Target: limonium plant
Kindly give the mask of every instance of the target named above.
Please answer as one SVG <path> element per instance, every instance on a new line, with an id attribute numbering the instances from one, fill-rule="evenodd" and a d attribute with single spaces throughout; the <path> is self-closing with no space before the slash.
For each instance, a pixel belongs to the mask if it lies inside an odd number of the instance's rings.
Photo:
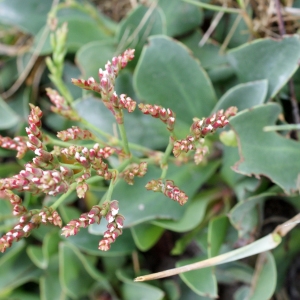
<path id="1" fill-rule="evenodd" d="M 52 112 L 83 126 L 73 126 L 57 133 L 58 140 L 43 132 L 42 123 L 43 111 L 37 106 L 30 104 L 30 112 L 26 129 L 27 136 L 19 136 L 12 138 L 0 136 L 0 147 L 17 151 L 17 158 L 22 159 L 27 151 L 32 151 L 34 155 L 33 159 L 24 165 L 24 169 L 12 177 L 0 179 L 0 193 L 12 204 L 12 214 L 16 219 L 16 223 L 13 228 L 0 238 L 0 251 L 3 252 L 24 237 L 28 237 L 32 231 L 42 225 L 49 225 L 62 227 L 61 234 L 66 237 L 76 235 L 81 228 L 85 228 L 94 223 L 98 224 L 103 221 L 107 223 L 107 229 L 99 243 L 99 250 L 106 251 L 110 249 L 111 245 L 122 232 L 126 217 L 119 213 L 118 201 L 123 199 L 113 200 L 113 192 L 119 180 L 125 180 L 129 186 L 134 184 L 134 177 L 143 177 L 146 173 L 148 163 L 159 165 L 162 171 L 160 178 L 154 178 L 146 184 L 145 188 L 150 191 L 158 192 L 175 201 L 180 205 L 184 205 L 188 199 L 183 187 L 179 187 L 167 177 L 168 161 L 176 159 L 180 163 L 192 160 L 197 164 L 201 163 L 208 153 L 208 148 L 205 144 L 205 137 L 228 124 L 230 117 L 236 114 L 236 107 L 230 107 L 225 111 L 221 110 L 206 118 L 199 119 L 195 118 L 192 122 L 189 135 L 184 139 L 177 139 L 174 132 L 176 121 L 176 113 L 170 109 L 158 105 L 141 103 L 137 106 L 135 101 L 124 94 L 118 95 L 115 90 L 115 82 L 119 73 L 134 57 L 134 49 L 128 49 L 120 55 L 107 62 L 104 69 L 99 69 L 99 81 L 93 78 L 83 79 L 72 79 L 72 83 L 78 87 L 99 94 L 99 99 L 114 116 L 120 133 L 120 140 L 104 132 L 99 128 L 95 128 L 80 116 L 72 106 L 70 95 L 58 79 L 61 75 L 58 65 L 62 62 L 63 55 L 53 55 L 53 61 L 49 58 L 47 63 L 52 74 L 52 80 L 56 85 L 60 92 L 49 88 L 45 90 L 52 104 L 51 108 Z M 135 150 L 140 152 L 139 156 L 133 155 L 124 126 L 124 112 L 132 113 L 137 107 L 144 114 L 158 119 L 165 124 L 170 134 L 169 143 L 164 153 L 135 145 Z M 78 198 L 84 198 L 92 183 L 105 179 L 108 187 L 104 197 L 88 211 L 81 214 L 79 218 L 71 220 L 63 227 L 62 220 L 57 209 L 65 200 L 70 193 L 76 190 Z M 56 198 L 51 206 L 32 210 L 28 209 L 23 203 L 21 195 L 25 192 L 37 195 L 44 194 Z M 111 168 L 110 157 L 116 157 L 119 163 L 117 168 Z M 66 28 L 63 27 L 56 37 L 62 43 Z M 99 138 L 96 132 L 102 135 L 103 139 Z M 82 144 L 82 141 L 89 141 L 89 144 Z M 65 52 L 62 47 L 59 51 Z"/>

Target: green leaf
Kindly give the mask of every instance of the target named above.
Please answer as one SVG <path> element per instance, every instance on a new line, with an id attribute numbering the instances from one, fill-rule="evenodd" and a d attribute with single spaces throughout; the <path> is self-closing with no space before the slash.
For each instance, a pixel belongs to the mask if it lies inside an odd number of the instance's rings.
<path id="1" fill-rule="evenodd" d="M 230 187 L 234 188 L 237 182 L 243 178 L 243 176 L 242 175 L 237 173 L 232 170 L 232 167 L 236 162 L 239 158 L 239 154 L 238 149 L 237 147 L 231 147 L 223 145 L 223 153 L 221 169 L 221 174 L 222 178 Z"/>
<path id="2" fill-rule="evenodd" d="M 12 110 L 4 100 L 0 97 L 0 130 L 8 129 L 13 127 L 17 125 L 20 121 L 20 119 L 18 115 Z"/>
<path id="3" fill-rule="evenodd" d="M 199 59 L 202 67 L 206 69 L 214 69 L 219 66 L 228 64 L 227 55 L 220 53 L 220 46 L 213 42 L 207 41 L 204 46 L 200 47 L 199 43 L 203 35 L 198 29 L 191 34 L 179 40 L 185 45 L 192 51 L 194 56 Z"/>
<path id="4" fill-rule="evenodd" d="M 26 300 L 41 300 L 39 296 L 40 295 L 38 295 L 34 293 L 26 292 L 20 289 L 21 290 L 15 290 L 8 296 L 4 296 L 6 297 L 1 299 L 10 300 L 21 300 L 19 299 Z M 64 300 L 63 298 L 62 300 Z"/>
<path id="5" fill-rule="evenodd" d="M 162 235 L 164 231 L 164 229 L 160 227 L 151 224 L 145 223 L 143 223 L 131 228 L 132 235 L 136 245 L 138 249 L 142 251 L 146 251 L 150 249 L 159 239 Z"/>
<path id="6" fill-rule="evenodd" d="M 89 233 L 86 229 L 81 229 L 77 235 L 68 237 L 67 241 L 75 246 L 81 250 L 91 255 L 107 257 L 106 256 L 112 257 L 116 256 L 120 256 L 130 254 L 135 250 L 136 250 L 135 246 L 130 230 L 123 230 L 123 234 L 117 238 L 115 242 L 111 245 L 111 249 L 107 252 L 98 250 L 99 241 L 103 238 L 101 237 L 103 236 L 95 235 L 96 229 L 94 229 L 93 234 Z"/>
<path id="7" fill-rule="evenodd" d="M 203 14 L 202 10 L 190 4 L 186 3 L 181 0 L 175 0 L 171 1 L 167 0 L 160 0 L 157 5 L 161 8 L 165 15 L 167 31 L 167 35 L 172 36 L 178 36 L 188 32 L 197 27 L 199 27 L 203 20 Z"/>
<path id="8" fill-rule="evenodd" d="M 127 17 L 122 20 L 119 25 L 119 30 L 117 34 L 117 39 L 119 46 L 123 50 L 130 48 L 135 48 L 135 56 L 139 58 L 142 48 L 146 41 L 148 36 L 165 33 L 165 22 L 164 15 L 160 8 L 149 8 L 145 6 L 139 5 L 134 9 L 130 12 Z"/>
<path id="9" fill-rule="evenodd" d="M 216 198 L 217 192 L 215 191 L 204 191 L 194 197 L 191 201 L 183 215 L 181 219 L 176 221 L 170 220 L 158 220 L 152 221 L 152 224 L 177 232 L 185 232 L 194 229 L 197 225 L 201 223 L 205 215 L 206 210 L 207 206 L 210 202 Z"/>
<path id="10" fill-rule="evenodd" d="M 26 6 L 23 0 L 2 0 L 0 3 L 0 17 L 1 23 L 11 25 L 18 28 L 22 31 L 33 35 L 37 34 L 41 27 L 45 26 L 47 19 L 47 15 L 51 8 L 51 1 L 30 0 L 26 0 Z"/>
<path id="11" fill-rule="evenodd" d="M 180 298 L 180 291 L 178 285 L 175 281 L 171 279 L 167 279 L 162 282 L 163 288 L 166 293 L 167 300 L 168 299 L 173 300 L 179 300 Z M 186 298 L 184 299 L 188 299 L 190 298 Z"/>
<path id="12" fill-rule="evenodd" d="M 255 228 L 258 223 L 258 214 L 257 205 L 263 204 L 266 197 L 275 195 L 272 193 L 264 193 L 259 195 L 251 197 L 239 203 L 233 207 L 228 215 L 232 224 L 238 231 L 240 237 L 242 237 L 249 233 L 255 232 Z"/>
<path id="13" fill-rule="evenodd" d="M 56 299 L 65 300 L 69 299 L 66 294 L 62 289 L 62 287 L 60 283 L 58 273 L 59 275 L 59 262 L 58 255 L 55 255 L 50 259 L 49 266 L 44 274 L 40 279 L 40 292 L 41 300 L 49 300 Z"/>
<path id="14" fill-rule="evenodd" d="M 33 245 L 29 245 L 26 250 L 28 255 L 32 261 L 37 267 L 41 269 L 45 269 L 47 267 L 47 263 L 45 259 L 44 258 L 43 254 L 42 247 Z"/>
<path id="15" fill-rule="evenodd" d="M 194 59 L 183 45 L 165 36 L 149 37 L 149 44 L 144 48 L 134 74 L 134 84 L 139 98 L 150 104 L 157 104 L 172 109 L 177 115 L 176 121 L 180 120 L 184 123 L 190 124 L 195 116 L 199 117 L 208 116 L 216 102 L 216 97 L 211 83 L 207 75 L 197 60 Z"/>
<path id="16" fill-rule="evenodd" d="M 60 281 L 64 292 L 71 297 L 76 298 L 83 296 L 88 294 L 95 280 L 102 281 L 102 284 L 107 284 L 107 288 L 110 289 L 110 287 L 107 282 L 105 278 L 99 273 L 101 272 L 95 270 L 86 257 L 81 254 L 76 247 L 70 244 L 65 243 L 61 243 L 59 247 L 59 255 Z"/>
<path id="17" fill-rule="evenodd" d="M 164 292 L 158 288 L 146 283 L 140 283 L 132 282 L 134 281 L 130 278 L 128 276 L 124 271 L 118 270 L 116 274 L 119 280 L 120 280 L 124 283 L 123 284 L 121 288 L 122 295 L 122 299 L 127 300 L 141 300 L 139 299 L 148 300 L 162 300 L 164 297 Z"/>
<path id="18" fill-rule="evenodd" d="M 218 283 L 232 284 L 236 284 L 236 282 L 242 282 L 247 284 L 251 284 L 252 279 L 253 275 L 253 268 L 252 268 L 244 263 L 240 262 L 236 261 L 238 262 L 233 262 L 226 264 L 217 266 L 216 269 L 216 275 Z"/>
<path id="19" fill-rule="evenodd" d="M 90 276 L 86 270 L 87 262 L 75 247 L 66 243 L 61 243 L 59 247 L 59 251 L 60 281 L 64 292 L 68 295 L 73 298 L 77 298 L 88 294 L 95 280 Z"/>
<path id="20" fill-rule="evenodd" d="M 1 93 L 5 91 L 3 90 L 8 90 L 17 79 L 19 74 L 17 66 L 17 59 L 13 57 L 14 58 L 7 59 L 1 63 L 3 63 L 3 64 L 0 70 L 0 89 Z"/>
<path id="21" fill-rule="evenodd" d="M 17 287 L 22 285 L 25 283 L 38 279 L 41 273 L 41 271 L 35 267 L 27 255 L 24 248 L 25 244 L 24 241 L 20 241 L 10 249 L 5 254 L 1 256 L 0 261 L 0 298 L 4 293 L 4 295 L 9 291 L 13 290 Z"/>
<path id="22" fill-rule="evenodd" d="M 219 216 L 214 218 L 209 222 L 208 231 L 208 255 L 209 257 L 213 257 L 218 255 L 221 247 L 225 239 L 227 231 L 229 224 L 228 217 L 226 216 Z"/>
<path id="23" fill-rule="evenodd" d="M 245 84 L 240 84 L 235 86 L 226 92 L 221 98 L 218 102 L 213 110 L 215 112 L 221 109 L 226 109 L 232 106 L 236 106 L 239 112 L 248 108 L 261 104 L 265 101 L 267 93 L 268 85 L 267 80 L 260 80 L 262 81 L 249 82 Z"/>
<path id="24" fill-rule="evenodd" d="M 201 269 L 188 272 L 180 274 L 180 278 L 196 293 L 201 296 L 206 296 L 210 298 L 217 298 L 217 284 L 216 279 L 213 273 L 213 268 L 204 268 L 206 269 Z M 194 259 L 183 260 L 176 263 L 176 267 L 179 267 L 202 260 L 206 257 L 202 257 L 192 258 Z"/>
<path id="25" fill-rule="evenodd" d="M 280 290 L 286 283 L 287 274 L 288 270 L 295 261 L 297 259 L 300 249 L 300 242 L 299 238 L 300 230 L 299 228 L 294 228 L 283 240 L 281 244 L 277 248 L 273 250 L 273 254 L 275 259 L 277 272 L 277 289 Z"/>
<path id="26" fill-rule="evenodd" d="M 274 124 L 280 112 L 280 108 L 277 104 L 271 103 L 266 105 L 258 106 L 250 110 L 241 112 L 236 116 L 231 119 L 230 123 L 238 136 L 239 144 L 240 160 L 234 167 L 235 171 L 249 176 L 253 175 L 258 176 L 262 175 L 267 177 L 284 189 L 287 194 L 292 193 L 298 189 L 297 180 L 300 168 L 300 162 L 298 158 L 300 147 L 299 143 L 281 136 L 274 132 L 264 132 L 263 129 L 265 126 Z"/>
<path id="27" fill-rule="evenodd" d="M 271 252 L 265 252 L 267 253 L 261 254 L 263 260 L 257 265 L 257 269 L 254 276 L 255 280 L 253 280 L 250 292 L 248 298 L 250 300 L 266 300 L 270 299 L 273 294 L 275 290 L 276 284 L 276 273 L 277 275 L 275 261 Z"/>
<path id="28" fill-rule="evenodd" d="M 244 45 L 228 52 L 228 58 L 235 70 L 241 82 L 246 82 L 264 79 L 268 79 L 268 91 L 267 98 L 275 96 L 293 74 L 294 74 L 298 67 L 298 62 L 300 58 L 300 41 L 298 36 L 294 36 L 290 37 L 285 37 L 281 40 L 261 39 Z"/>
<path id="29" fill-rule="evenodd" d="M 76 56 L 76 62 L 78 65 L 84 78 L 93 77 L 98 80 L 99 67 L 103 69 L 108 60 L 111 60 L 114 55 L 116 51 L 116 47 L 113 42 L 99 41 L 94 41 L 84 45 L 77 51 Z"/>
<path id="30" fill-rule="evenodd" d="M 64 22 L 68 22 L 68 31 L 66 45 L 68 53 L 75 53 L 80 47 L 93 41 L 104 41 L 104 40 L 108 41 L 112 38 L 98 26 L 97 21 L 93 19 L 88 15 L 84 14 L 78 15 L 73 15 L 62 16 L 58 18 L 58 26 L 61 26 Z M 53 51 L 50 42 L 50 36 L 48 36 L 41 50 L 40 55 L 44 55 L 49 54 Z M 34 42 L 34 47 L 36 47 L 42 36 L 44 30 L 44 26 L 36 36 Z"/>

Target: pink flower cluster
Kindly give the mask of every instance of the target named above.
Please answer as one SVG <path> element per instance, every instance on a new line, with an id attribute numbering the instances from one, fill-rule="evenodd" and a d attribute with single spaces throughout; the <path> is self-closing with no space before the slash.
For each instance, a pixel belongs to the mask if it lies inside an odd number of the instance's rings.
<path id="1" fill-rule="evenodd" d="M 135 176 L 139 177 L 143 177 L 146 174 L 147 170 L 147 164 L 146 162 L 142 162 L 139 164 L 131 164 L 126 170 L 121 173 L 120 172 L 120 176 L 124 178 L 124 179 L 129 185 L 133 185 L 134 183 L 134 178 Z"/>
<path id="2" fill-rule="evenodd" d="M 34 105 L 30 104 L 31 111 L 28 117 L 29 127 L 26 127 L 26 133 L 27 131 L 29 141 L 27 142 L 27 146 L 30 150 L 34 151 L 37 149 L 43 149 L 43 144 L 42 139 L 43 139 L 41 130 L 40 129 L 42 124 L 41 119 L 41 118 L 43 114 L 39 107 Z"/>
<path id="3" fill-rule="evenodd" d="M 181 205 L 183 205 L 187 202 L 188 198 L 188 196 L 181 190 L 176 186 L 175 186 L 173 181 L 171 180 L 167 180 L 164 182 L 160 179 L 158 180 L 152 180 L 145 185 L 147 186 L 145 186 L 147 190 L 151 190 L 155 192 L 161 192 L 166 196 L 171 199 L 177 202 Z"/>
<path id="4" fill-rule="evenodd" d="M 77 86 L 84 89 L 94 91 L 100 93 L 102 100 L 104 104 L 114 115 L 118 124 L 123 124 L 123 117 L 122 113 L 120 109 L 124 108 L 131 112 L 135 109 L 136 103 L 135 101 L 123 94 L 119 97 L 116 93 L 114 88 L 115 86 L 115 80 L 118 75 L 120 70 L 124 68 L 134 57 L 134 49 L 128 49 L 122 54 L 116 57 L 112 57 L 112 62 L 108 61 L 105 66 L 105 70 L 99 69 L 99 74 L 100 83 L 96 82 L 92 76 L 86 80 L 76 79 L 72 79 L 72 83 Z"/>
<path id="5" fill-rule="evenodd" d="M 28 191 L 34 194 L 43 193 L 53 196 L 58 194 L 67 192 L 70 183 L 70 179 L 73 174 L 72 170 L 62 166 L 60 167 L 60 171 L 56 170 L 43 170 L 39 168 L 34 167 L 32 163 L 25 164 L 25 170 L 20 171 L 20 173 L 9 178 L 5 178 L 0 180 L 0 190 L 8 189 L 11 190 L 16 190 L 21 192 Z"/>
<path id="6" fill-rule="evenodd" d="M 22 205 L 22 199 L 17 195 L 12 192 L 13 191 L 8 190 L 4 190 L 4 194 L 10 201 L 10 202 L 13 206 L 13 215 L 15 216 L 19 216 L 23 215 L 27 213 L 27 209 Z"/>
<path id="7" fill-rule="evenodd" d="M 144 104 L 142 104 L 142 103 L 138 105 L 139 109 L 145 114 L 150 114 L 152 117 L 157 118 L 158 118 L 166 124 L 169 131 L 173 131 L 174 129 L 175 123 L 175 119 L 176 115 L 175 114 L 172 110 L 168 108 L 166 109 L 161 106 L 156 105 Z"/>
<path id="8" fill-rule="evenodd" d="M 74 111 L 72 107 L 68 105 L 67 101 L 60 95 L 59 95 L 57 91 L 49 88 L 47 88 L 46 91 L 48 96 L 50 100 L 54 105 L 55 106 L 51 106 L 51 110 L 55 113 L 60 115 L 68 119 L 75 121 L 79 121 L 81 119 L 80 118 L 76 112 L 77 111 Z"/>
<path id="9" fill-rule="evenodd" d="M 72 126 L 72 128 L 68 128 L 67 130 L 61 131 L 57 133 L 57 137 L 62 140 L 64 141 L 75 140 L 92 140 L 95 138 L 93 134 L 88 130 L 86 130 L 82 129 L 77 126 Z"/>
<path id="10" fill-rule="evenodd" d="M 93 206 L 91 210 L 87 213 L 81 214 L 80 219 L 71 220 L 67 225 L 62 228 L 63 233 L 61 234 L 67 237 L 77 234 L 81 228 L 85 228 L 92 224 L 96 223 L 99 224 L 103 216 L 108 221 L 107 230 L 104 234 L 103 239 L 99 243 L 99 250 L 106 251 L 110 249 L 110 245 L 115 241 L 118 236 L 122 234 L 122 231 L 124 219 L 123 215 L 118 214 L 119 210 L 118 201 L 114 200 L 109 202 L 105 202 L 102 206 Z"/>
<path id="11" fill-rule="evenodd" d="M 40 128 L 42 124 L 41 122 L 42 112 L 39 107 L 30 105 L 31 109 L 29 117 L 28 116 L 29 125 L 26 129 L 29 141 L 27 143 L 27 147 L 32 150 L 36 154 L 31 163 L 25 164 L 25 170 L 20 171 L 19 174 L 9 178 L 0 179 L 0 190 L 7 190 L 28 191 L 36 194 L 42 192 L 46 194 L 54 196 L 61 193 L 65 193 L 69 187 L 70 181 L 73 175 L 73 171 L 60 165 L 60 170 L 56 170 L 59 166 L 58 162 L 51 153 L 48 152 L 43 142 L 43 136 Z"/>
<path id="12" fill-rule="evenodd" d="M 115 149 L 110 147 L 100 148 L 99 144 L 95 144 L 91 150 L 83 146 L 71 146 L 68 148 L 61 149 L 61 153 L 65 155 L 68 159 L 75 159 L 79 163 L 86 169 L 92 168 L 96 171 L 98 175 L 103 177 L 107 180 L 112 179 L 113 175 L 108 169 L 108 165 L 102 159 L 106 159 L 114 153 Z"/>
<path id="13" fill-rule="evenodd" d="M 211 116 L 207 118 L 199 119 L 195 118 L 193 123 L 190 129 L 192 135 L 188 135 L 184 140 L 178 140 L 174 142 L 173 151 L 174 156 L 177 157 L 183 152 L 187 153 L 187 152 L 191 150 L 195 150 L 196 146 L 195 144 L 200 141 L 198 139 L 204 138 L 207 134 L 215 132 L 218 128 L 222 128 L 228 124 L 229 122 L 228 118 L 235 115 L 237 111 L 237 107 L 229 107 L 224 113 L 224 110 L 221 110 Z"/>
<path id="14" fill-rule="evenodd" d="M 33 211 L 25 214 L 25 211 L 19 219 L 19 223 L 15 225 L 13 229 L 9 231 L 4 235 L 0 239 L 0 252 L 5 252 L 7 248 L 11 247 L 13 242 L 17 242 L 24 237 L 28 237 L 33 229 L 37 228 L 42 223 L 49 223 L 61 227 L 62 221 L 58 213 L 51 208 L 44 207 L 40 212 L 34 213 Z M 8 197 L 12 198 L 12 194 Z M 17 197 L 19 196 L 13 195 Z"/>
<path id="15" fill-rule="evenodd" d="M 23 158 L 28 149 L 27 146 L 27 138 L 19 136 L 12 139 L 8 137 L 2 137 L 0 134 L 0 147 L 5 148 L 5 149 L 16 150 L 17 152 L 17 153 L 16 157 L 19 159 Z"/>

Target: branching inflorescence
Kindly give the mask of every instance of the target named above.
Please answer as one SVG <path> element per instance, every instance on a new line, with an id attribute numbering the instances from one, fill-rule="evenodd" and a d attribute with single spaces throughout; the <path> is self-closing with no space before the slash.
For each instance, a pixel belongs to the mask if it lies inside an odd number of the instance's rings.
<path id="1" fill-rule="evenodd" d="M 77 219 L 72 220 L 62 228 L 62 234 L 66 237 L 77 234 L 80 228 L 85 228 L 94 223 L 99 224 L 104 217 L 107 222 L 107 230 L 99 244 L 99 249 L 105 251 L 109 250 L 111 245 L 122 232 L 124 217 L 119 212 L 118 200 L 110 200 L 116 182 L 122 178 L 130 185 L 134 184 L 134 177 L 143 177 L 147 171 L 147 162 L 142 158 L 134 158 L 131 153 L 125 130 L 123 125 L 124 121 L 123 110 L 133 112 L 137 103 L 123 93 L 119 97 L 115 91 L 115 80 L 119 73 L 134 57 L 134 50 L 128 49 L 121 55 L 115 57 L 105 65 L 105 70 L 99 69 L 99 84 L 92 76 L 88 80 L 78 79 L 72 79 L 73 84 L 81 88 L 99 93 L 104 104 L 113 114 L 119 127 L 121 139 L 113 143 L 100 139 L 91 131 L 92 127 L 86 129 L 75 126 L 57 133 L 58 141 L 43 133 L 41 120 L 43 113 L 38 106 L 30 105 L 31 110 L 28 118 L 27 137 L 18 136 L 13 139 L 0 136 L 0 147 L 17 151 L 17 158 L 23 158 L 28 150 L 34 151 L 35 156 L 31 162 L 27 162 L 19 173 L 9 178 L 0 179 L 0 189 L 3 198 L 8 199 L 13 207 L 13 216 L 18 218 L 17 224 L 0 239 L 0 251 L 4 252 L 14 242 L 28 236 L 32 230 L 43 224 L 50 224 L 61 227 L 62 221 L 56 209 L 63 201 L 66 194 L 76 189 L 78 198 L 84 198 L 89 188 L 89 182 L 93 179 L 100 179 L 109 181 L 109 188 L 101 201 Z M 207 118 L 195 119 L 191 127 L 191 134 L 182 140 L 176 140 L 174 132 L 176 115 L 171 109 L 149 104 L 139 104 L 138 106 L 142 113 L 159 119 L 165 124 L 170 134 L 169 145 L 164 154 L 155 154 L 163 171 L 161 178 L 152 180 L 146 184 L 146 189 L 161 193 L 182 205 L 188 200 L 188 196 L 169 179 L 165 179 L 169 156 L 173 150 L 174 157 L 178 158 L 181 153 L 195 150 L 195 162 L 200 163 L 208 152 L 208 147 L 202 143 L 205 136 L 228 124 L 228 118 L 236 113 L 236 108 L 230 108 L 225 111 L 220 111 Z M 81 118 L 66 99 L 55 90 L 47 89 L 47 95 L 52 103 L 51 110 L 56 113 L 70 120 L 79 122 L 89 127 L 89 123 Z M 30 210 L 23 205 L 21 197 L 13 192 L 17 193 L 28 192 L 39 195 L 44 194 L 51 196 L 61 195 L 52 206 L 39 209 Z M 110 169 L 109 159 L 112 155 L 117 157 L 120 163 L 118 168 Z M 74 142 L 80 140 L 80 145 Z M 156 152 L 150 149 L 148 153 Z M 156 159 L 151 163 L 157 163 Z"/>

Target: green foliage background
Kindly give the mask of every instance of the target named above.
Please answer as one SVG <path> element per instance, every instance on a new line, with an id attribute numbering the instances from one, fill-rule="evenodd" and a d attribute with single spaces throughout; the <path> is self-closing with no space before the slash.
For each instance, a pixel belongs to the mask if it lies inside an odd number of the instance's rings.
<path id="1" fill-rule="evenodd" d="M 266 131 L 264 127 L 295 123 L 290 101 L 291 93 L 289 81 L 295 85 L 295 98 L 300 99 L 298 62 L 300 58 L 300 39 L 297 33 L 274 39 L 253 35 L 241 17 L 225 52 L 220 48 L 239 14 L 226 12 L 210 39 L 200 48 L 198 44 L 214 16 L 214 12 L 180 0 L 149 1 L 148 6 L 140 4 L 130 10 L 120 22 L 112 21 L 91 3 L 80 1 L 61 2 L 56 8 L 51 8 L 51 1 L 29 0 L 1 0 L 0 8 L 1 43 L 17 47 L 19 39 L 26 39 L 25 45 L 13 54 L 1 53 L 0 86 L 2 94 L 0 101 L 0 133 L 4 136 L 22 135 L 27 124 L 28 102 L 38 104 L 45 113 L 43 120 L 46 130 L 53 133 L 70 127 L 70 122 L 50 112 L 50 104 L 43 91 L 51 85 L 44 62 L 45 56 L 52 55 L 47 18 L 49 12 L 56 13 L 59 25 L 68 22 L 67 52 L 63 77 L 75 101 L 74 106 L 78 113 L 92 124 L 113 135 L 114 118 L 97 98 L 71 85 L 70 78 L 98 76 L 98 69 L 103 67 L 107 61 L 127 48 L 136 48 L 135 58 L 117 79 L 116 87 L 117 93 L 125 93 L 138 102 L 161 105 L 172 109 L 177 114 L 176 137 L 185 138 L 194 117 L 202 118 L 220 109 L 237 106 L 240 112 L 229 121 L 238 142 L 238 147 L 227 146 L 220 142 L 219 133 L 207 139 L 211 146 L 211 154 L 206 164 L 196 165 L 190 163 L 179 166 L 170 164 L 168 178 L 174 180 L 189 196 L 189 202 L 183 207 L 159 194 L 146 191 L 144 187 L 149 180 L 159 177 L 160 168 L 150 167 L 145 177 L 136 179 L 134 187 L 120 182 L 112 196 L 119 201 L 120 211 L 126 218 L 124 234 L 120 236 L 109 252 L 97 251 L 98 242 L 105 229 L 102 225 L 94 225 L 67 239 L 60 236 L 60 230 L 52 227 L 42 226 L 27 239 L 14 244 L 6 253 L 0 255 L 0 299 L 122 299 L 126 300 L 187 299 L 214 299 L 221 292 L 218 286 L 235 287 L 231 299 L 267 300 L 283 291 L 290 292 L 284 282 L 290 266 L 300 250 L 299 229 L 294 229 L 278 248 L 265 254 L 264 259 L 239 261 L 185 273 L 179 277 L 147 283 L 133 283 L 133 277 L 167 268 L 178 266 L 212 257 L 249 243 L 270 232 L 279 224 L 268 218 L 279 217 L 282 222 L 296 215 L 299 209 L 299 192 L 300 145 L 297 139 L 287 131 Z M 136 112 L 125 116 L 125 125 L 129 141 L 156 150 L 164 150 L 168 142 L 168 133 L 160 122 Z M 75 192 L 58 208 L 64 222 L 79 216 L 83 208 L 97 204 L 104 191 L 102 186 L 93 186 L 83 204 L 79 204 Z M 0 149 L 0 177 L 5 178 L 19 172 L 29 156 L 16 162 L 11 151 Z M 3 199 L 0 203 L 0 230 L 4 235 L 17 220 L 10 218 L 11 205 Z M 53 200 L 24 193 L 24 201 L 29 207 L 39 208 Z M 272 202 L 285 204 L 290 210 L 268 215 L 265 208 Z M 25 81 L 21 79 L 32 57 L 37 57 L 32 72 Z M 18 79 L 21 85 L 12 94 L 9 90 Z M 159 262 L 158 266 L 148 263 L 149 255 Z M 274 225 L 271 229 L 264 226 L 269 221 Z M 169 242 L 170 238 L 174 240 L 162 249 L 161 245 Z M 253 9 L 249 6 L 247 12 L 250 17 Z M 240 0 L 233 9 L 239 9 Z M 171 264 L 161 264 L 171 259 Z"/>

